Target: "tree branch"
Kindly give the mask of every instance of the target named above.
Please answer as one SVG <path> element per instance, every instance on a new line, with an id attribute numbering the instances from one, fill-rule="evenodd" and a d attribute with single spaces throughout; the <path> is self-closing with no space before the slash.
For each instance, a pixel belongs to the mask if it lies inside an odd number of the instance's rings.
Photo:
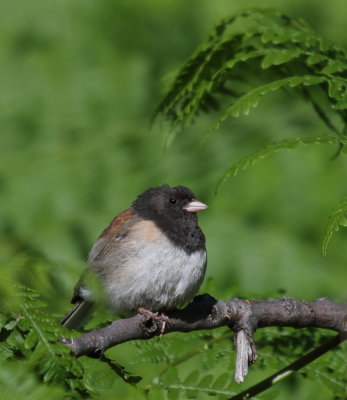
<path id="1" fill-rule="evenodd" d="M 337 303 L 325 298 L 319 299 L 313 302 L 299 301 L 286 297 L 278 299 L 258 300 L 251 301 L 238 299 L 226 301 L 217 300 L 206 294 L 198 296 L 184 309 L 167 312 L 168 322 L 165 323 L 165 330 L 162 332 L 164 322 L 160 318 L 154 319 L 142 314 L 138 314 L 131 318 L 116 320 L 106 327 L 89 332 L 78 338 L 62 339 L 62 343 L 68 346 L 76 357 L 87 355 L 95 357 L 100 355 L 111 347 L 131 340 L 148 339 L 172 332 L 189 332 L 194 330 L 213 329 L 226 325 L 235 331 L 235 344 L 237 348 L 237 354 L 235 378 L 236 382 L 242 382 L 248 371 L 248 366 L 256 360 L 257 356 L 253 335 L 256 329 L 269 326 L 282 326 L 300 328 L 314 327 L 330 329 L 344 334 L 347 330 L 347 304 Z"/>

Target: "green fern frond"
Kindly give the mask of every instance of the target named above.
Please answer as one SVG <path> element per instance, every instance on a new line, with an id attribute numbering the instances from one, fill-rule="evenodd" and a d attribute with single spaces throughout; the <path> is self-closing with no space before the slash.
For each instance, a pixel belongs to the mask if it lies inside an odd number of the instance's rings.
<path id="1" fill-rule="evenodd" d="M 156 364 L 161 363 L 165 363 L 169 362 L 172 357 L 170 350 L 171 344 L 172 344 L 170 339 L 166 341 L 165 340 L 165 344 L 158 342 L 151 341 L 147 342 L 134 342 L 138 352 L 138 355 L 134 361 L 134 364 L 143 363 L 151 363 Z"/>
<path id="2" fill-rule="evenodd" d="M 328 42 L 318 34 L 303 20 L 296 21 L 286 16 L 270 10 L 254 9 L 240 12 L 222 21 L 211 33 L 208 39 L 187 62 L 183 65 L 166 96 L 158 107 L 157 112 L 168 118 L 174 127 L 183 126 L 201 111 L 205 112 L 215 109 L 217 104 L 222 107 L 215 129 L 229 116 L 237 117 L 241 114 L 248 114 L 251 108 L 256 107 L 263 95 L 271 91 L 275 91 L 285 86 L 292 88 L 311 102 L 315 111 L 319 110 L 317 100 L 313 103 L 314 96 L 310 96 L 307 87 L 317 86 L 335 111 L 342 119 L 346 119 L 347 99 L 347 81 L 345 77 L 347 69 L 347 57 L 345 51 Z M 224 98 L 229 98 L 229 104 L 223 108 Z"/>
<path id="3" fill-rule="evenodd" d="M 268 92 L 275 91 L 285 86 L 288 86 L 292 88 L 302 85 L 306 86 L 319 84 L 325 81 L 325 78 L 316 76 L 303 75 L 305 76 L 294 76 L 281 79 L 272 82 L 261 86 L 251 90 L 242 96 L 236 101 L 226 109 L 217 122 L 216 127 L 230 115 L 234 117 L 239 117 L 241 114 L 248 115 L 251 109 L 257 106 L 262 96 L 268 93 Z"/>
<path id="4" fill-rule="evenodd" d="M 329 217 L 322 246 L 322 251 L 323 255 L 327 255 L 327 248 L 330 241 L 332 237 L 333 233 L 339 230 L 340 226 L 347 226 L 347 197 L 343 197 L 340 202 L 336 208 Z"/>
<path id="5" fill-rule="evenodd" d="M 318 359 L 313 363 L 305 367 L 305 373 L 308 378 L 320 383 L 327 387 L 335 396 L 343 398 L 346 394 L 346 386 L 347 382 L 346 378 L 347 374 L 347 366 L 345 360 L 346 343 L 340 344 L 340 351 L 329 352 L 322 357 Z"/>
<path id="6" fill-rule="evenodd" d="M 224 183 L 233 175 L 235 176 L 240 170 L 244 170 L 252 166 L 257 162 L 272 154 L 273 153 L 283 149 L 287 150 L 291 150 L 301 144 L 319 144 L 324 143 L 328 144 L 335 143 L 341 143 L 346 144 L 347 140 L 340 139 L 334 136 L 321 136 L 323 137 L 303 138 L 299 138 L 289 139 L 274 143 L 270 144 L 250 155 L 246 156 L 235 162 L 232 166 L 227 169 L 217 184 L 216 189 L 216 193 L 218 192 L 222 184 Z"/>
<path id="7" fill-rule="evenodd" d="M 50 345 L 48 337 L 46 337 L 45 332 L 40 326 L 37 322 L 37 320 L 31 313 L 27 306 L 28 305 L 23 305 L 23 313 L 25 317 L 26 318 L 30 321 L 32 328 L 32 329 L 26 338 L 25 344 L 27 348 L 31 348 L 35 346 L 39 339 L 42 343 L 43 343 L 47 350 L 53 358 L 55 354 Z"/>
<path id="8" fill-rule="evenodd" d="M 43 382 L 57 384 L 63 384 L 71 389 L 74 388 L 79 388 L 83 391 L 82 379 L 83 373 L 83 368 L 80 361 L 70 356 L 68 348 L 59 343 L 59 339 L 62 335 L 64 331 L 60 324 L 55 320 L 53 316 L 45 311 L 45 304 L 41 299 L 40 295 L 35 291 L 26 287 L 18 286 L 18 314 L 15 318 L 9 317 L 7 321 L 3 326 L 7 334 L 7 338 L 3 343 L 0 352 L 8 358 L 14 358 L 19 354 L 38 370 Z"/>
<path id="9" fill-rule="evenodd" d="M 197 393 L 201 394 L 205 394 L 209 396 L 223 395 L 224 396 L 232 396 L 236 394 L 236 392 L 235 391 L 219 389 L 215 389 L 192 384 L 190 385 L 176 383 L 178 384 L 173 384 L 165 386 L 166 391 L 167 390 L 177 390 L 186 393 L 187 396 L 192 395 L 196 396 Z"/>
<path id="10" fill-rule="evenodd" d="M 202 374 L 200 370 L 195 370 L 187 375 L 185 379 L 181 380 L 177 373 L 168 375 L 166 376 L 166 380 L 155 382 L 154 388 L 159 386 L 167 392 L 169 398 L 175 398 L 174 393 L 180 393 L 185 398 L 189 397 L 193 394 L 195 398 L 197 394 L 203 398 L 208 398 L 211 396 L 225 396 L 223 398 L 235 395 L 235 392 L 231 388 L 235 386 L 230 374 L 224 372 L 220 375 L 215 376 L 210 373 Z"/>

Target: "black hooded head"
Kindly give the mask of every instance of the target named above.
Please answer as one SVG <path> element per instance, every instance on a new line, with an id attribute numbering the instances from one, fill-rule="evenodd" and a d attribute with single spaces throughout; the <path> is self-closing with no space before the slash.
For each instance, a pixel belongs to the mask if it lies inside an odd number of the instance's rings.
<path id="1" fill-rule="evenodd" d="M 188 205 L 194 201 L 196 201 L 194 193 L 188 188 L 181 186 L 171 188 L 165 185 L 160 187 L 148 189 L 143 194 L 139 195 L 132 205 L 133 209 L 138 216 L 145 219 L 152 220 L 169 238 L 176 246 L 183 247 L 189 253 L 205 247 L 205 238 L 198 225 L 196 212 L 187 212 Z"/>

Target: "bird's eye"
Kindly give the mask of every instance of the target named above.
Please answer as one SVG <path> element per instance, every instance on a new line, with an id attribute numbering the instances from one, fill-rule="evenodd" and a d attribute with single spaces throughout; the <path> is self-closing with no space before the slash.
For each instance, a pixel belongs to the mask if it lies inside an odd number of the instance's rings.
<path id="1" fill-rule="evenodd" d="M 176 199 L 171 198 L 170 200 L 169 200 L 171 204 L 176 204 Z"/>

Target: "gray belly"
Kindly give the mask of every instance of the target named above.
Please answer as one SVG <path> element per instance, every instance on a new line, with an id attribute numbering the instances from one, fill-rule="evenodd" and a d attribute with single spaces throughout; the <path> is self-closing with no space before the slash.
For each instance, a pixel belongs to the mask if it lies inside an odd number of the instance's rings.
<path id="1" fill-rule="evenodd" d="M 131 247 L 131 254 L 135 255 L 129 260 L 122 256 L 123 263 L 113 268 L 112 279 L 108 279 L 105 286 L 112 311 L 120 314 L 136 311 L 138 307 L 143 307 L 152 311 L 167 310 L 175 308 L 184 304 L 191 300 L 197 292 L 203 280 L 206 268 L 206 249 L 201 249 L 188 255 L 183 249 L 173 246 L 167 237 L 162 235 L 150 244 L 138 241 Z"/>

